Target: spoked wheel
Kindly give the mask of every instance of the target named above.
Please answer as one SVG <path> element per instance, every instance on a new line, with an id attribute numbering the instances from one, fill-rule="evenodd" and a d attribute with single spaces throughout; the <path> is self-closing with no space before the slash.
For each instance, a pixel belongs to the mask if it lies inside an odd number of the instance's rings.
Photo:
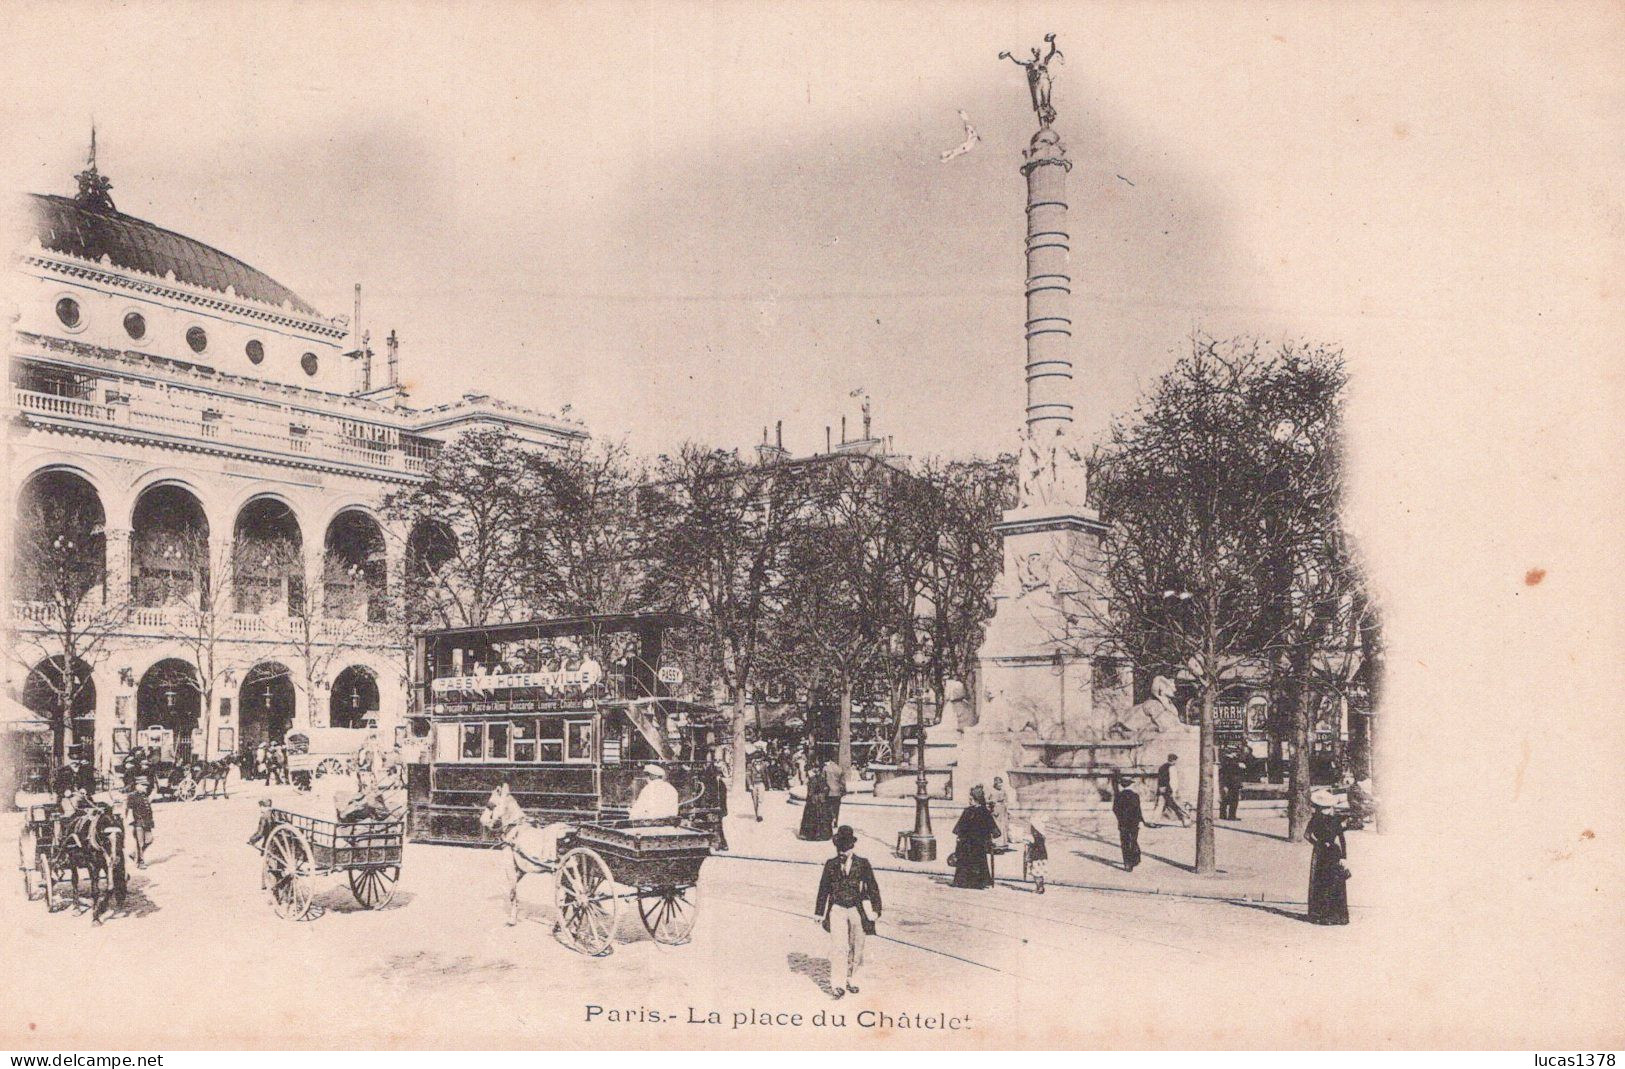
<path id="1" fill-rule="evenodd" d="M 645 927 L 658 944 L 676 946 L 688 943 L 698 915 L 699 891 L 697 885 L 638 888 L 637 902 L 639 913 Z"/>
<path id="2" fill-rule="evenodd" d="M 560 863 L 556 877 L 556 903 L 561 927 L 576 949 L 590 955 L 597 956 L 609 953 L 617 927 L 620 902 L 615 892 L 610 870 L 599 854 L 587 847 L 578 847 L 568 852 Z"/>
<path id="3" fill-rule="evenodd" d="M 192 800 L 197 796 L 198 790 L 197 782 L 189 778 L 181 782 L 176 791 L 176 795 L 179 800 L 186 801 Z"/>
<path id="4" fill-rule="evenodd" d="M 352 869 L 348 871 L 350 889 L 357 902 L 369 910 L 383 907 L 393 899 L 400 870 L 398 866 L 385 868 Z"/>
<path id="5" fill-rule="evenodd" d="M 263 861 L 264 883 L 273 909 L 282 919 L 307 920 L 312 911 L 314 873 L 311 850 L 303 835 L 287 825 L 278 825 L 272 832 L 266 844 Z"/>
<path id="6" fill-rule="evenodd" d="M 31 900 L 37 897 L 39 880 L 36 870 L 38 862 L 36 853 L 37 843 L 37 835 L 25 829 L 18 839 L 19 868 L 22 874 L 26 899 Z"/>
<path id="7" fill-rule="evenodd" d="M 345 770 L 344 764 L 337 759 L 329 757 L 320 761 L 315 770 L 316 775 L 321 777 L 341 775 Z"/>
<path id="8" fill-rule="evenodd" d="M 49 852 L 38 856 L 48 912 L 55 912 L 65 904 L 57 883 L 64 875 Z"/>

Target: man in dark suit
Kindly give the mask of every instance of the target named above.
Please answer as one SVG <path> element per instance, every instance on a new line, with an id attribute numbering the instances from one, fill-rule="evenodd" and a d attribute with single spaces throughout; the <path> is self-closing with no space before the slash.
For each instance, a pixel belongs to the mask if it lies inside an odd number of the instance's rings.
<path id="1" fill-rule="evenodd" d="M 1220 819 L 1235 821 L 1239 819 L 1239 803 L 1246 776 L 1246 764 L 1239 749 L 1231 748 L 1224 753 L 1219 772 L 1220 794 Z"/>
<path id="2" fill-rule="evenodd" d="M 1139 828 L 1147 823 L 1144 819 L 1141 801 L 1128 776 L 1120 776 L 1118 780 L 1118 792 L 1112 804 L 1119 830 L 1124 870 L 1130 872 L 1141 862 L 1141 853 L 1138 842 Z"/>
<path id="3" fill-rule="evenodd" d="M 849 992 L 857 993 L 859 988 L 851 982 L 862 962 L 865 937 L 875 932 L 875 922 L 882 913 L 881 896 L 869 860 L 853 854 L 856 838 L 851 826 L 842 825 L 832 839 L 838 854 L 824 866 L 814 912 L 830 936 L 831 992 L 836 999 Z"/>

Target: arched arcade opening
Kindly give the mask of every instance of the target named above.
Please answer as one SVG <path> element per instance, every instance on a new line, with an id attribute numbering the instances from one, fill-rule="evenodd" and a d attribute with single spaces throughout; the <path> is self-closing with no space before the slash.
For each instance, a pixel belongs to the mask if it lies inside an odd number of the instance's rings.
<path id="1" fill-rule="evenodd" d="M 173 657 L 155 663 L 140 678 L 136 696 L 138 745 L 158 745 L 162 759 L 179 760 L 195 755 L 203 756 L 202 723 L 201 718 L 202 694 L 196 669 L 188 662 Z"/>
<path id="2" fill-rule="evenodd" d="M 243 752 L 252 752 L 261 742 L 272 743 L 283 742 L 295 716 L 295 690 L 290 670 L 281 662 L 267 661 L 255 665 L 246 675 L 239 692 L 239 746 Z"/>
<path id="3" fill-rule="evenodd" d="M 376 678 L 372 671 L 360 665 L 354 665 L 346 668 L 338 674 L 331 689 L 329 704 L 329 722 L 332 727 L 353 728 L 376 726 L 380 707 L 380 696 Z"/>

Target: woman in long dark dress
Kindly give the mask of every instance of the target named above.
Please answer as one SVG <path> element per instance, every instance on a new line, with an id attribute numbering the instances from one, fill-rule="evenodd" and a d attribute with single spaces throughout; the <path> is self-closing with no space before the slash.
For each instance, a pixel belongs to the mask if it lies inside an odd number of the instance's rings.
<path id="1" fill-rule="evenodd" d="M 1347 854 L 1343 818 L 1335 809 L 1335 798 L 1328 792 L 1321 790 L 1310 795 L 1315 811 L 1305 831 L 1305 837 L 1313 846 L 1308 896 L 1308 921 L 1322 925 L 1345 925 L 1349 923 L 1345 861 Z"/>
<path id="2" fill-rule="evenodd" d="M 953 887 L 983 889 L 992 887 L 994 883 L 988 861 L 993 841 L 1000 832 L 986 804 L 983 788 L 979 785 L 972 788 L 970 803 L 962 813 L 953 830 L 956 839 Z"/>
<path id="3" fill-rule="evenodd" d="M 828 840 L 830 836 L 827 796 L 827 783 L 822 769 L 814 765 L 808 772 L 806 798 L 801 819 L 798 837 L 804 840 Z"/>

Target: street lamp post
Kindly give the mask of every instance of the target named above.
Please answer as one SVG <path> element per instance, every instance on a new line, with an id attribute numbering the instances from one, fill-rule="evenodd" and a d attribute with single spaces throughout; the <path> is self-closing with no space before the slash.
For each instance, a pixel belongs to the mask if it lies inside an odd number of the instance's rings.
<path id="1" fill-rule="evenodd" d="M 907 859 L 916 862 L 934 861 L 937 856 L 937 844 L 930 821 L 925 738 L 925 704 L 923 687 L 917 692 L 916 749 L 917 765 L 915 803 L 915 822 L 913 831 L 907 837 Z M 923 648 L 918 648 L 914 659 L 917 668 L 922 669 L 929 660 Z"/>

